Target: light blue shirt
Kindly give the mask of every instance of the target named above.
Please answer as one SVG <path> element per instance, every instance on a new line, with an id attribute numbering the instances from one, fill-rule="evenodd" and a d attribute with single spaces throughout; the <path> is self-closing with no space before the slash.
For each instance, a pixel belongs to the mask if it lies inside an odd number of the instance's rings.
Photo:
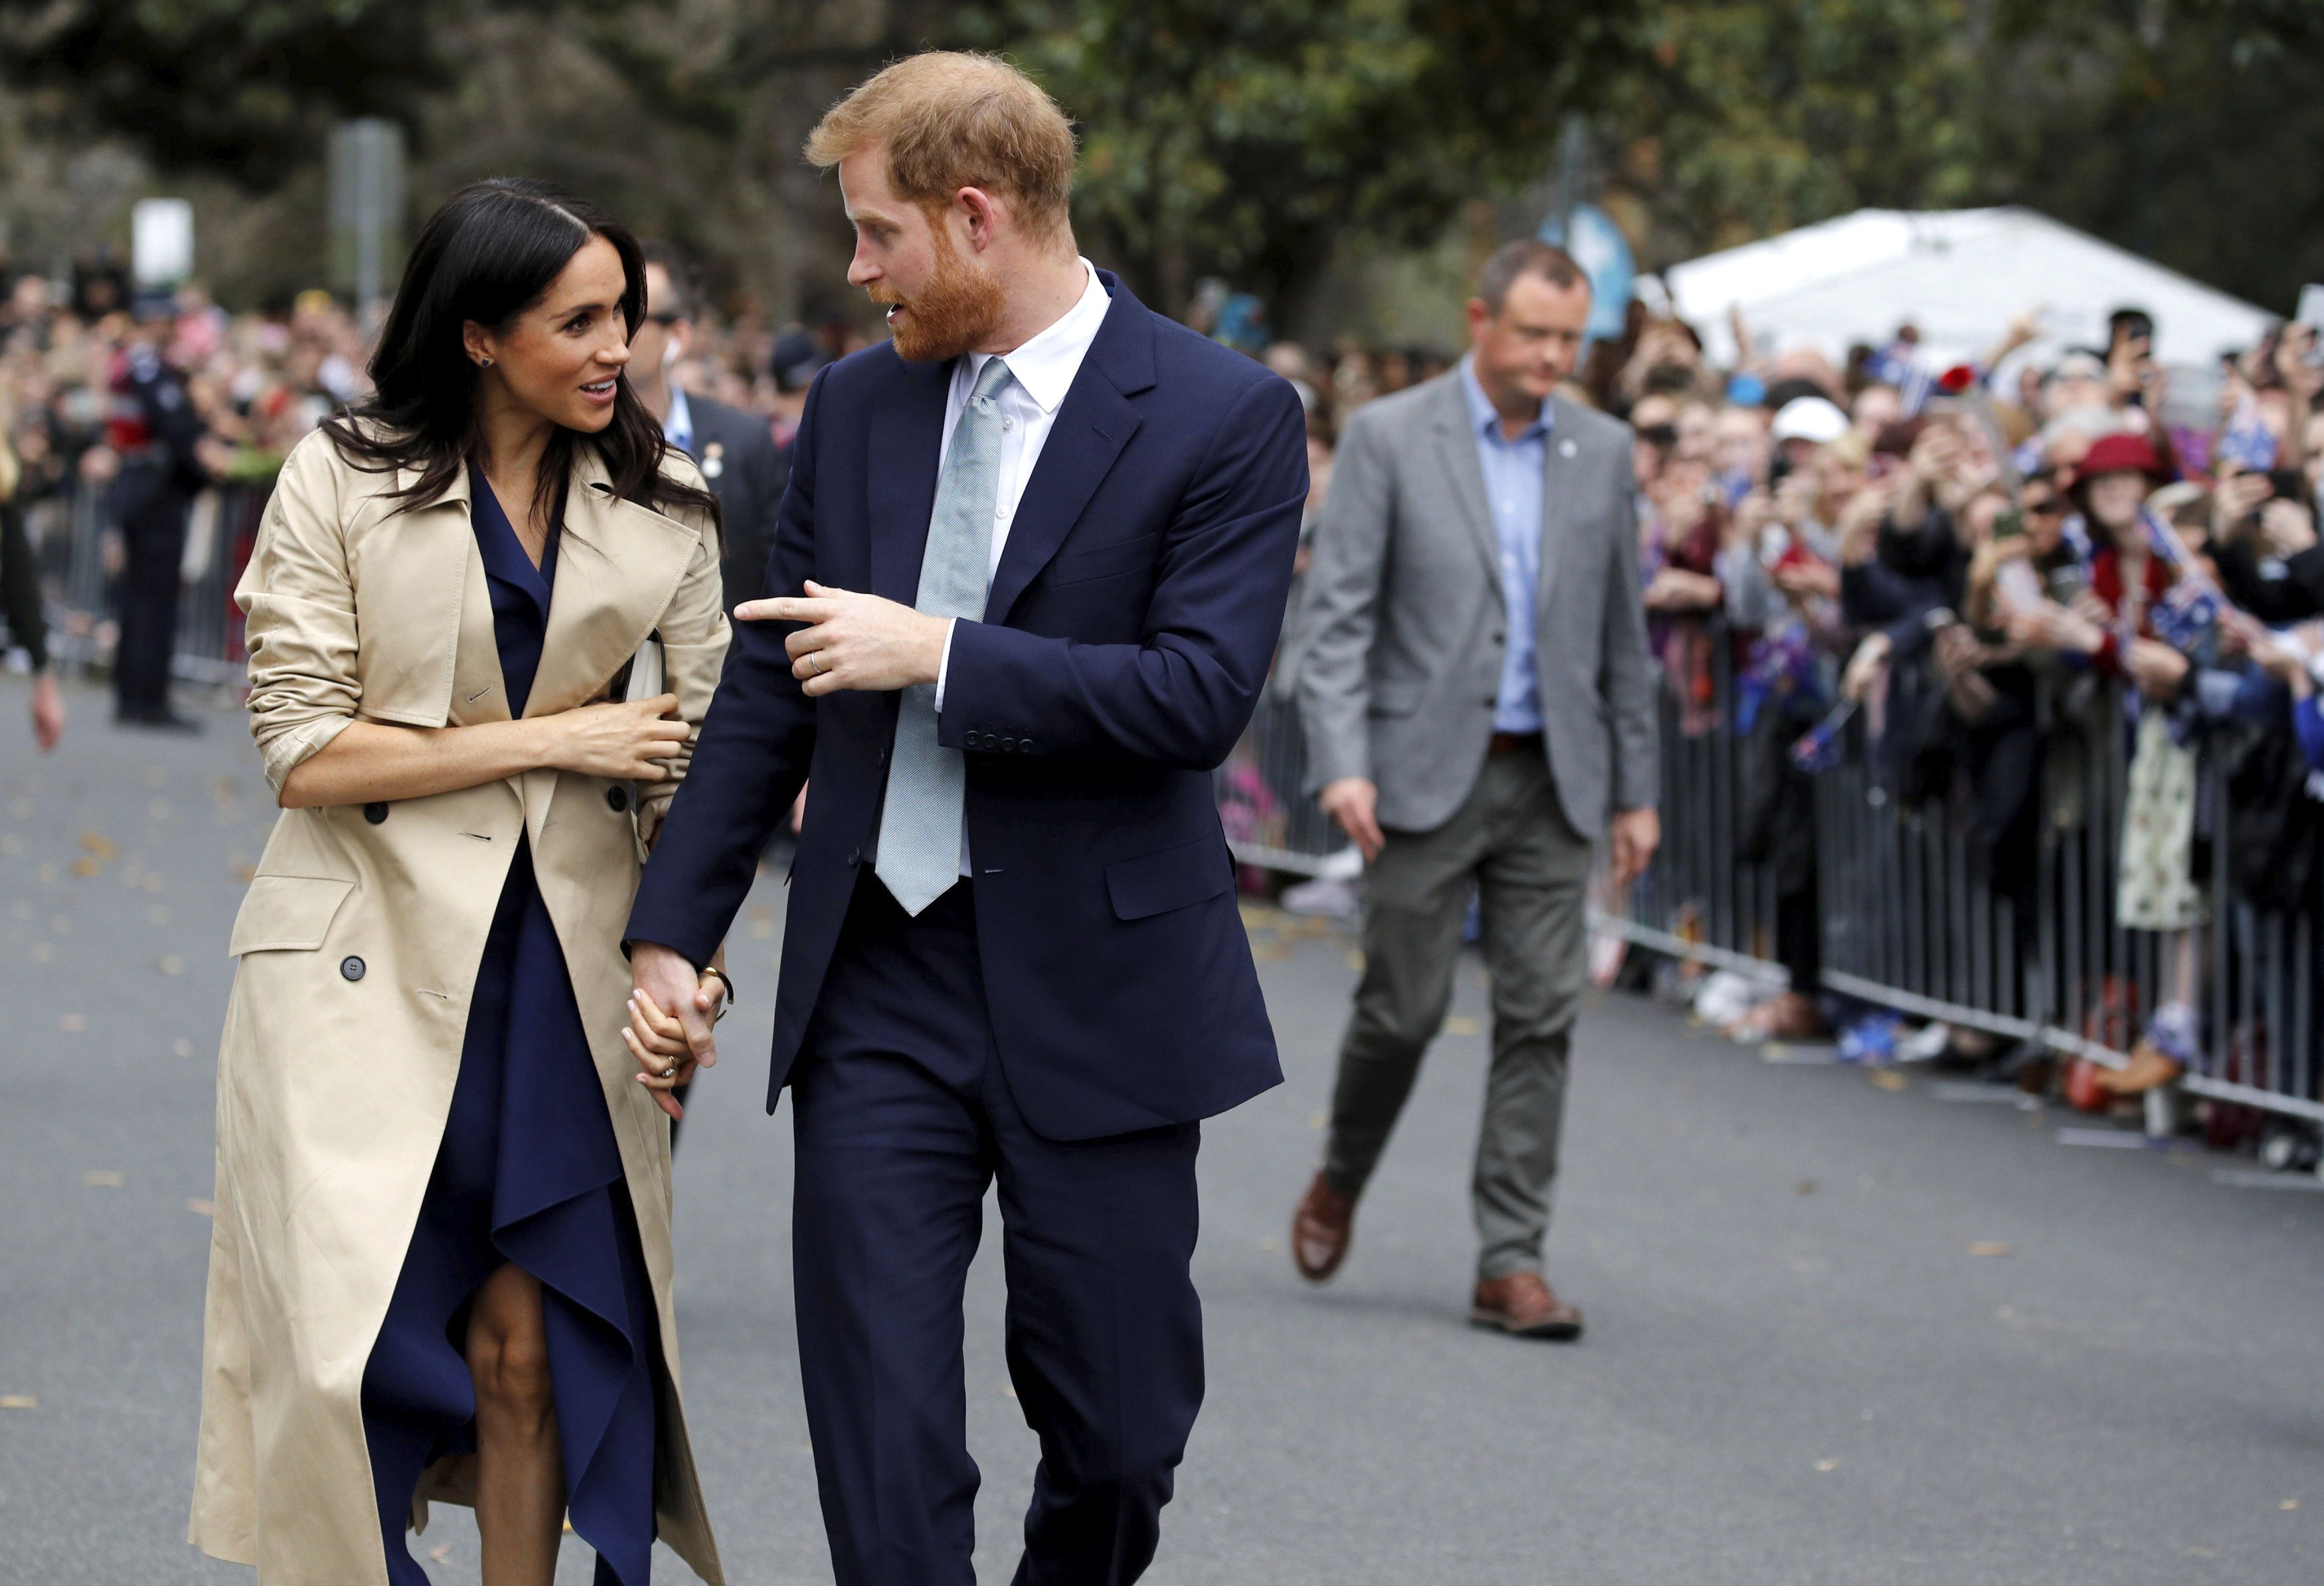
<path id="1" fill-rule="evenodd" d="M 1468 356 L 1458 365 L 1477 446 L 1496 542 L 1506 620 L 1506 645 L 1493 720 L 1496 732 L 1534 733 L 1543 727 L 1535 648 L 1547 449 L 1554 409 L 1545 401 L 1537 419 L 1512 440 L 1505 438 L 1499 416 L 1476 378 Z"/>
<path id="2" fill-rule="evenodd" d="M 664 424 L 665 436 L 669 445 L 691 456 L 695 450 L 695 438 L 689 405 L 684 391 L 673 382 L 669 383 L 669 407 Z"/>

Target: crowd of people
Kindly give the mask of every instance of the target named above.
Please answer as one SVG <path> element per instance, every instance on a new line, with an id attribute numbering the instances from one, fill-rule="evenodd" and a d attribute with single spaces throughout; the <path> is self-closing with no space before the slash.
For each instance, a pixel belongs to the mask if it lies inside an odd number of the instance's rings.
<path id="1" fill-rule="evenodd" d="M 118 721 L 131 726 L 191 731 L 198 719 L 177 712 L 167 696 L 192 503 L 211 487 L 250 486 L 237 499 L 254 514 L 291 447 L 327 415 L 367 393 L 366 361 L 375 327 L 324 290 L 303 291 L 284 312 L 226 312 L 198 284 L 140 297 L 108 255 L 92 255 L 59 280 L 32 270 L 11 274 L 0 257 L 0 519 L 9 533 L 7 641 L 36 674 L 35 738 L 47 748 L 62 733 L 64 707 L 50 665 L 58 637 L 69 641 L 74 659 L 113 674 Z M 787 443 L 814 372 L 864 343 L 852 321 L 768 327 L 749 317 L 696 327 L 682 360 L 667 373 L 687 390 L 766 417 L 778 445 Z M 78 609 L 63 588 L 76 522 L 97 525 L 102 599 Z M 244 516 L 221 551 L 220 613 L 254 525 Z M 217 660 L 238 660 L 231 631 Z"/>
<path id="2" fill-rule="evenodd" d="M 1724 729 L 1791 742 L 1860 707 L 1881 778 L 1909 798 L 1961 788 L 1973 863 L 2030 918 L 2039 784 L 2059 718 L 2043 690 L 2119 681 L 2134 760 L 2116 910 L 2121 926 L 2165 933 L 2173 971 L 2128 1068 L 2103 1080 L 2133 1092 L 2172 1078 L 2197 1047 L 2211 816 L 2195 795 L 2197 764 L 2209 752 L 2267 763 L 2283 787 L 2324 766 L 2324 557 L 2316 525 L 2324 473 L 2324 364 L 2314 329 L 2297 321 L 2222 361 L 2217 413 L 2206 423 L 2172 421 L 2149 318 L 2132 306 L 2112 316 L 2106 346 L 2040 348 L 2030 314 L 1975 364 L 1932 368 L 1911 326 L 1837 364 L 1811 348 L 1747 354 L 1737 367 L 1714 367 L 1692 327 L 1633 304 L 1623 337 L 1592 346 L 1566 393 L 1628 421 L 1635 440 L 1640 576 L 1658 658 L 1688 733 Z M 6 516 L 38 563 L 83 492 L 105 501 L 107 612 L 68 613 L 85 656 L 114 665 L 122 721 L 179 725 L 152 674 L 168 657 L 187 500 L 207 484 L 267 483 L 298 438 L 364 390 L 367 327 L 326 292 L 309 291 L 282 314 L 226 313 L 197 286 L 141 302 L 112 271 L 92 265 L 63 282 L 25 272 L 0 295 L 0 430 L 13 478 Z M 1794 1037 L 1821 1031 L 1810 768 L 1778 753 L 1759 758 L 1774 785 L 1747 791 L 1744 853 L 1771 865 L 1778 895 L 1775 953 L 1794 982 L 1739 1019 L 1747 1035 Z M 1310 414 L 1311 533 L 1328 492 L 1336 429 L 1357 407 L 1445 371 L 1443 351 L 1341 339 L 1326 350 L 1250 339 L 1256 320 L 1197 302 L 1188 311 L 1293 382 Z M 704 318 L 669 373 L 681 387 L 765 417 L 786 445 L 814 371 L 862 343 L 845 321 L 809 329 Z M 40 669 L 48 659 L 34 601 L 15 600 L 11 639 Z M 63 707 L 51 687 L 36 695 L 36 732 L 53 742 Z"/>
<path id="3" fill-rule="evenodd" d="M 2131 758 L 2112 923 L 2161 936 L 2163 970 L 2144 1028 L 2099 1032 L 2133 1049 L 2127 1068 L 2089 1071 L 2098 1093 L 2136 1094 L 2173 1080 L 2217 1033 L 2202 1029 L 2212 850 L 2224 816 L 2199 795 L 2199 767 L 2212 755 L 2234 768 L 2242 894 L 2270 908 L 2306 905 L 2315 822 L 2306 779 L 2324 767 L 2324 558 L 2316 523 L 2324 481 L 2324 361 L 2314 327 L 2294 321 L 2221 360 L 2218 402 L 2206 423 L 2168 406 L 2150 317 L 2127 305 L 2110 318 L 2105 346 L 2041 348 L 2029 314 L 1974 364 L 1932 367 L 1909 324 L 1886 346 L 1857 346 L 1842 364 L 1800 348 L 1713 368 L 1694 328 L 1634 307 L 1623 338 L 1594 346 L 1567 392 L 1628 420 L 1635 438 L 1640 582 L 1681 733 L 1765 740 L 1775 752 L 1741 757 L 1753 782 L 1738 788 L 1738 854 L 1768 865 L 1777 899 L 1772 954 L 1790 971 L 1790 986 L 1724 1010 L 1746 1039 L 1826 1034 L 1833 1004 L 1821 993 L 1812 775 L 1852 714 L 1882 787 L 1909 803 L 1957 798 L 1973 871 L 2033 922 L 2044 765 L 2117 730 Z M 1266 358 L 1303 385 L 1323 475 L 1333 429 L 1352 406 L 1428 367 L 1427 355 L 1342 349 L 1327 362 L 1280 344 Z M 2022 1057 L 1970 1031 L 1937 1031 L 1970 1059 Z"/>

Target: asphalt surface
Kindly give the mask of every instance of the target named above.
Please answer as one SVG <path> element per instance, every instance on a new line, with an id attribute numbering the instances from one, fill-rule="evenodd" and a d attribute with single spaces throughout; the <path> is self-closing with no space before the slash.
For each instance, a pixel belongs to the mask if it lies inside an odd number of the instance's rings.
<path id="1" fill-rule="evenodd" d="M 1282 1246 L 1288 1211 L 1313 1166 L 1351 967 L 1345 940 L 1261 913 L 1252 930 L 1290 1081 L 1207 1130 L 1204 1162 L 1210 1390 L 1150 1580 L 1160 1586 L 1517 1581 L 1626 1583 L 2301 1583 L 2324 1575 L 2324 1195 L 2245 1186 L 2248 1163 L 2200 1152 L 2070 1148 L 2057 1130 L 2089 1120 L 1962 1095 L 1929 1076 L 1768 1061 L 1636 998 L 1593 1000 L 1581 1031 L 1551 1277 L 1589 1312 L 1589 1337 L 1572 1348 L 1504 1341 L 1464 1325 L 1471 1251 L 1464 1192 L 1485 1056 L 1482 979 L 1472 970 L 1360 1218 L 1351 1262 L 1328 1289 L 1301 1285 Z M 65 748 L 36 759 L 23 735 L 23 680 L 0 678 L 0 1583 L 144 1586 L 248 1581 L 183 1544 L 197 1404 L 216 1040 L 228 986 L 227 926 L 272 816 L 239 716 L 213 707 L 199 739 L 119 734 L 84 689 Z M 680 1296 L 690 1417 L 732 1581 L 828 1582 L 799 1393 L 788 1284 L 788 1121 L 760 1109 L 781 889 L 766 882 L 747 905 L 730 949 L 744 997 L 696 1104 L 678 1165 Z M 989 1238 L 968 1296 L 972 1435 L 983 1471 L 979 1581 L 1006 1582 L 1035 1455 L 1002 1367 L 998 1238 Z M 476 1540 L 465 1511 L 442 1511 L 416 1547 L 440 1584 L 476 1581 Z M 589 1580 L 586 1548 L 573 1545 L 559 1581 Z M 658 1580 L 692 1579 L 665 1553 Z"/>

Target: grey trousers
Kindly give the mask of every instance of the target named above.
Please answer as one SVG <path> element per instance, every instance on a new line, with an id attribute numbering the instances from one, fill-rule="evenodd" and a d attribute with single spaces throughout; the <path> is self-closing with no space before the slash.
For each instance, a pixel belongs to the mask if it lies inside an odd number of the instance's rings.
<path id="1" fill-rule="evenodd" d="M 1342 1191 L 1358 1196 L 1374 1170 L 1450 1002 L 1471 882 L 1480 892 L 1493 1019 L 1490 1064 L 1471 1189 L 1482 1280 L 1540 1268 L 1558 1153 L 1571 1033 L 1585 974 L 1585 906 L 1593 847 L 1565 819 L 1543 755 L 1523 752 L 1489 757 L 1474 790 L 1446 825 L 1427 833 L 1385 833 L 1385 847 L 1366 871 L 1363 971 L 1340 1056 L 1324 1172 Z"/>

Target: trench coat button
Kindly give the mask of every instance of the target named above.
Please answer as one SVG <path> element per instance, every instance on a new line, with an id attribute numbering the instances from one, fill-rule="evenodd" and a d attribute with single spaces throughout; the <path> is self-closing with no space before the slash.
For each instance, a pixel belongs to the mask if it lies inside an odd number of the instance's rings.
<path id="1" fill-rule="evenodd" d="M 627 791 L 623 788 L 616 786 L 607 788 L 605 800 L 609 807 L 617 814 L 627 811 L 629 802 Z"/>
<path id="2" fill-rule="evenodd" d="M 365 805 L 364 808 L 364 817 L 370 824 L 376 825 L 385 822 L 389 815 L 389 805 L 383 801 L 374 801 Z"/>
<path id="3" fill-rule="evenodd" d="M 349 955 L 343 960 L 339 967 L 343 978 L 351 982 L 362 980 L 366 973 L 366 965 L 360 956 Z"/>

